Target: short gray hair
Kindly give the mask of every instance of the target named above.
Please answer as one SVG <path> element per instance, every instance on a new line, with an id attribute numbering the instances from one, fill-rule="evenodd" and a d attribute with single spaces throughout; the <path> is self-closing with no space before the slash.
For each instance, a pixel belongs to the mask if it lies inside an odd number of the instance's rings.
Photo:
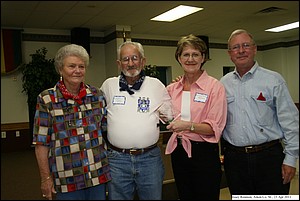
<path id="1" fill-rule="evenodd" d="M 55 63 L 55 68 L 58 74 L 60 74 L 59 72 L 63 67 L 64 63 L 64 59 L 69 56 L 74 56 L 78 57 L 83 60 L 84 63 L 86 68 L 88 67 L 89 63 L 89 55 L 84 47 L 74 44 L 68 44 L 70 45 L 66 45 L 60 48 L 57 52 L 54 61 L 55 59 L 54 65 Z"/>
<path id="2" fill-rule="evenodd" d="M 118 47 L 117 53 L 118 59 L 119 61 L 121 58 L 121 51 L 122 47 L 128 44 L 130 44 L 136 47 L 138 50 L 141 58 L 145 58 L 144 52 L 144 48 L 143 47 L 139 42 L 127 41 L 123 43 Z"/>
<path id="3" fill-rule="evenodd" d="M 232 38 L 237 35 L 244 33 L 248 35 L 251 39 L 251 41 L 254 45 L 256 44 L 253 38 L 252 34 L 247 31 L 243 29 L 238 29 L 234 31 L 233 31 L 230 36 L 228 40 L 228 47 L 229 49 L 229 44 Z"/>

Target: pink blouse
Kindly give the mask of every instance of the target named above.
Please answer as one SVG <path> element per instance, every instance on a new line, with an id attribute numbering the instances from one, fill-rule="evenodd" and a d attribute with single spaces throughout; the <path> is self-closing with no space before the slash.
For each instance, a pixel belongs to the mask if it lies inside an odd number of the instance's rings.
<path id="1" fill-rule="evenodd" d="M 182 135 L 182 144 L 189 157 L 191 157 L 191 144 L 190 140 L 203 142 L 204 141 L 212 143 L 218 143 L 220 139 L 221 135 L 226 123 L 227 113 L 227 105 L 226 94 L 224 86 L 217 79 L 210 76 L 204 71 L 197 81 L 191 86 L 190 93 L 190 105 L 191 121 L 195 123 L 206 123 L 210 125 L 214 131 L 214 135 L 203 135 L 189 131 L 175 132 L 172 134 L 167 144 L 165 154 L 169 154 L 173 152 L 177 145 L 177 135 Z M 177 112 L 174 116 L 178 116 L 181 110 L 181 106 L 183 89 L 183 84 L 184 76 L 180 81 L 171 84 L 166 87 L 172 99 L 172 102 L 175 112 Z"/>

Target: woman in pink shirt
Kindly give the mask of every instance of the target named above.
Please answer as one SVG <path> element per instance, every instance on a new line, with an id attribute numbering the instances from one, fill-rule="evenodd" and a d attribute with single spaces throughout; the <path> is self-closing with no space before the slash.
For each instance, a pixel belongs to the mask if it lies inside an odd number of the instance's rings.
<path id="1" fill-rule="evenodd" d="M 206 71 L 202 69 L 203 65 L 206 61 L 205 56 L 207 52 L 207 47 L 204 41 L 197 37 L 191 34 L 180 39 L 177 45 L 177 49 L 175 53 L 175 57 L 184 70 L 184 76 L 177 82 L 170 84 L 167 89 L 172 99 L 174 114 L 175 119 L 166 128 L 174 132 L 167 143 L 166 154 L 171 154 L 172 167 L 180 200 L 196 199 L 201 200 L 218 200 L 220 192 L 220 184 L 222 175 L 221 166 L 219 155 L 219 141 L 226 122 L 227 112 L 227 105 L 225 89 L 221 83 L 216 79 L 208 75 Z"/>

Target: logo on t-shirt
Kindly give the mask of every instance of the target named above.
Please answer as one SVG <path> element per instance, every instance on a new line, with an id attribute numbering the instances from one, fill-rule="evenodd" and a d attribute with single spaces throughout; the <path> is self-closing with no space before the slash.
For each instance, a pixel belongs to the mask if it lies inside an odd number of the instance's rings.
<path id="1" fill-rule="evenodd" d="M 150 105 L 150 101 L 149 98 L 143 97 L 139 97 L 138 102 L 138 106 L 137 111 L 139 112 L 146 113 L 144 112 L 149 112 Z"/>

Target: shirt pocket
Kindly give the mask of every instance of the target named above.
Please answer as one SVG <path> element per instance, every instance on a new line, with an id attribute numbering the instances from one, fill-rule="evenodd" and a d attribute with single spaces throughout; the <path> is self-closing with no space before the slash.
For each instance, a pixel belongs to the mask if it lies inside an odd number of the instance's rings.
<path id="1" fill-rule="evenodd" d="M 235 97 L 231 96 L 233 97 L 227 97 L 227 105 L 228 109 L 227 114 L 227 119 L 226 123 L 227 125 L 231 125 L 234 124 L 235 120 L 234 119 L 234 111 L 236 110 L 235 101 Z"/>
<path id="2" fill-rule="evenodd" d="M 250 103 L 251 108 L 253 111 L 255 118 L 256 116 L 257 123 L 261 126 L 266 126 L 271 125 L 274 119 L 273 115 L 274 113 L 271 106 L 272 106 L 272 99 L 265 98 L 267 99 L 265 100 L 257 100 L 257 96 L 253 96 L 252 94 L 251 99 L 252 100 Z"/>

